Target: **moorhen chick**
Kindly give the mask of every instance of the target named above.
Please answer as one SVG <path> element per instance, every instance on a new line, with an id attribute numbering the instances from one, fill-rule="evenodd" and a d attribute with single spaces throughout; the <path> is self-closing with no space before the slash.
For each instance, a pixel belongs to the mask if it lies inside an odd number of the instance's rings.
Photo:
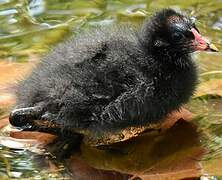
<path id="1" fill-rule="evenodd" d="M 77 133 L 87 129 L 95 133 L 108 131 L 110 132 L 133 126 L 133 127 L 147 125 L 160 122 L 171 111 L 179 109 L 181 105 L 187 102 L 194 92 L 197 82 L 197 75 L 196 66 L 191 57 L 191 53 L 195 51 L 218 51 L 216 47 L 201 36 L 192 19 L 172 9 L 163 9 L 152 16 L 149 20 L 145 20 L 142 26 L 139 30 L 134 30 L 130 27 L 97 28 L 74 37 L 57 47 L 39 63 L 30 76 L 20 83 L 17 92 L 17 108 L 10 113 L 10 123 L 15 126 L 21 127 L 32 128 L 32 121 L 37 119 L 54 123 L 62 127 L 62 129 L 74 129 Z"/>

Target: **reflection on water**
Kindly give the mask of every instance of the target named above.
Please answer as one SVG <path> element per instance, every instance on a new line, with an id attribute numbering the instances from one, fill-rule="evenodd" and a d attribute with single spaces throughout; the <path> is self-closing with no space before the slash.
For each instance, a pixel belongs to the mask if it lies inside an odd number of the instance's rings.
<path id="1" fill-rule="evenodd" d="M 10 149 L 3 147 L 0 148 L 1 153 L 0 160 L 0 179 L 7 179 L 7 177 L 14 178 L 22 178 L 20 177 L 27 178 L 32 177 L 34 178 L 53 177 L 57 178 L 55 172 L 50 174 L 50 171 L 46 171 L 49 166 L 49 165 L 46 159 L 42 156 L 32 154 L 28 151 L 15 149 Z M 59 177 L 58 174 L 57 177 Z"/>
<path id="2" fill-rule="evenodd" d="M 113 24 L 120 22 L 125 22 L 140 23 L 146 17 L 152 14 L 154 10 L 165 7 L 173 7 L 182 10 L 191 15 L 194 15 L 198 20 L 197 25 L 203 34 L 210 37 L 216 46 L 222 50 L 222 2 L 219 0 L 188 0 L 184 1 L 176 0 L 157 0 L 153 1 L 141 0 L 137 1 L 131 0 L 92 0 L 94 1 L 84 0 L 81 1 L 73 0 L 0 0 L 0 53 L 1 61 L 20 63 L 19 67 L 22 69 L 35 57 L 43 53 L 47 52 L 50 46 L 68 37 L 73 33 L 81 32 L 81 29 L 99 25 L 103 26 Z M 50 169 L 63 172 L 63 166 L 58 166 L 62 169 L 54 169 L 52 164 L 39 156 L 32 154 L 28 151 L 22 150 L 9 149 L 0 145 L 0 173 L 1 179 L 8 176 L 13 177 L 57 178 L 55 174 L 50 174 L 48 170 L 39 173 L 43 169 Z M 203 54 L 196 54 L 195 57 L 200 65 L 201 83 L 210 79 L 222 79 L 222 63 L 221 61 L 222 57 L 221 53 L 215 54 L 205 53 Z M 192 111 L 202 115 L 202 127 L 208 129 L 213 127 L 206 122 L 210 119 L 217 124 L 221 119 L 221 100 L 217 100 L 217 109 L 211 109 L 212 105 L 206 100 L 194 99 L 190 104 Z M 220 130 L 216 126 L 212 139 L 221 146 L 222 141 L 220 138 Z M 5 88 L 6 83 L 0 83 L 0 94 Z M 124 175 L 125 179 L 129 175 Z M 64 172 L 63 177 L 67 174 Z M 218 116 L 215 116 L 216 111 Z"/>

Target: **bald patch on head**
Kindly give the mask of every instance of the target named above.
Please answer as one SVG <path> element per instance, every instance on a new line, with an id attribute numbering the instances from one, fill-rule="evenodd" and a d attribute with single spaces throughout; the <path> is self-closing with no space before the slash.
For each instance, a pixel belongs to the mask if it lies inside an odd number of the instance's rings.
<path id="1" fill-rule="evenodd" d="M 182 27 L 182 26 L 187 27 L 185 26 L 189 27 L 191 26 L 190 19 L 188 17 L 181 15 L 173 15 L 169 16 L 166 20 L 166 25 L 169 26 L 176 25 Z"/>
<path id="2" fill-rule="evenodd" d="M 182 17 L 175 15 L 173 15 L 167 18 L 167 24 L 176 23 L 177 23 L 182 21 Z"/>

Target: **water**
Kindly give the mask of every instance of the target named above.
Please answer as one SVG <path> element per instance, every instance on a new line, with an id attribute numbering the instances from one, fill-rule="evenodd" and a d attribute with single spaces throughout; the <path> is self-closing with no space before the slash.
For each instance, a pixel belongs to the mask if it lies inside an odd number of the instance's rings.
<path id="1" fill-rule="evenodd" d="M 173 7 L 184 11 L 190 15 L 194 15 L 197 19 L 197 25 L 202 34 L 209 37 L 219 49 L 222 49 L 222 0 L 188 0 L 184 1 L 176 0 L 152 0 L 124 0 L 120 1 L 116 0 L 84 0 L 80 1 L 76 0 L 0 0 L 0 56 L 1 60 L 0 64 L 1 68 L 0 79 L 0 90 L 1 96 L 10 95 L 14 82 L 17 76 L 21 77 L 30 71 L 30 66 L 38 61 L 38 57 L 48 51 L 55 44 L 66 39 L 72 34 L 79 33 L 82 29 L 100 25 L 104 26 L 112 24 L 128 22 L 139 24 L 145 18 L 151 15 L 155 10 L 166 7 Z M 62 165 L 55 171 L 49 172 L 48 170 L 42 171 L 45 167 L 49 167 L 49 163 L 45 161 L 44 157 L 38 156 L 25 150 L 20 150 L 10 149 L 4 146 L 0 146 L 0 173 L 1 179 L 10 177 L 13 178 L 26 178 L 31 177 L 37 179 L 43 178 L 50 179 L 63 178 L 67 175 Z M 194 55 L 199 65 L 200 79 L 201 83 L 210 80 L 222 80 L 222 53 L 215 54 L 207 53 L 197 54 Z M 217 124 L 221 119 L 221 111 L 222 107 L 220 99 L 215 102 L 212 99 L 209 103 L 208 98 L 203 97 L 202 99 L 193 99 L 189 106 L 192 111 L 203 116 L 204 115 L 203 119 L 214 120 Z M 211 131 L 219 134 L 213 134 L 212 140 L 216 138 L 219 142 L 219 147 L 221 147 L 220 133 L 220 129 Z M 222 95 L 222 84 L 218 87 L 216 93 Z M 5 117 L 5 113 L 9 111 L 5 106 L 2 113 Z M 213 105 L 217 104 L 217 110 L 213 109 Z M 206 123 L 202 126 L 207 126 Z"/>

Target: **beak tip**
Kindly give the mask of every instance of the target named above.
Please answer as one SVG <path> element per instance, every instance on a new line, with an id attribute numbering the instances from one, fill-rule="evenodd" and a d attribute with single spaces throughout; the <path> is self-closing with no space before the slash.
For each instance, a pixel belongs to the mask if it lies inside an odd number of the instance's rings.
<path id="1" fill-rule="evenodd" d="M 213 44 L 210 44 L 209 46 L 209 50 L 213 52 L 219 52 L 218 48 Z"/>

